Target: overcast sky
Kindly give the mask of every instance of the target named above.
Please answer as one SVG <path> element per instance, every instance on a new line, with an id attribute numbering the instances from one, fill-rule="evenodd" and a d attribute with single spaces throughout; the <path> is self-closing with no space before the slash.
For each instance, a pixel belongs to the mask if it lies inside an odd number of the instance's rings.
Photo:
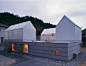
<path id="1" fill-rule="evenodd" d="M 23 16 L 28 16 L 26 15 L 36 17 L 43 20 L 45 22 L 57 25 L 58 23 L 64 15 L 65 15 L 75 23 L 83 29 L 86 28 L 86 0 L 0 0 L 0 13 L 3 12 L 8 12 L 12 13 L 16 15 L 18 15 L 22 17 Z"/>

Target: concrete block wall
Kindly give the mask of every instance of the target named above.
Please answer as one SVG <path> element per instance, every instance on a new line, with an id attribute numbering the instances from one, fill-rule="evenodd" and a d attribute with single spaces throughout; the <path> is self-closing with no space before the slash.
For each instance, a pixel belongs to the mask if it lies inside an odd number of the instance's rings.
<path id="1" fill-rule="evenodd" d="M 4 50 L 8 50 L 8 48 L 11 48 L 12 50 L 12 44 L 8 42 L 4 42 Z"/>
<path id="2" fill-rule="evenodd" d="M 42 42 L 25 42 L 27 43 L 21 42 L 23 43 L 13 43 L 16 44 L 16 52 L 19 52 L 20 44 L 22 49 L 23 49 L 23 44 L 28 44 L 28 54 L 39 56 L 50 58 L 62 60 L 68 61 L 73 58 L 73 53 L 78 52 L 80 52 L 80 44 L 78 43 L 56 43 Z M 8 44 L 7 42 L 5 45 L 5 49 L 6 51 L 7 47 L 10 47 L 8 46 L 12 47 L 12 43 Z M 57 55 L 56 56 L 55 51 L 59 51 L 59 54 Z"/>
<path id="3" fill-rule="evenodd" d="M 76 52 L 80 53 L 80 43 L 76 42 L 75 42 L 68 44 L 68 58 L 71 59 L 73 58 L 73 54 Z"/>
<path id="4" fill-rule="evenodd" d="M 49 58 L 60 59 L 60 60 L 64 60 L 68 61 L 68 57 L 67 59 L 68 56 L 68 47 L 67 49 L 68 44 L 63 44 L 57 43 L 59 44 L 50 43 L 46 43 L 42 42 L 40 43 L 29 43 L 29 54 L 34 55 L 41 56 Z M 59 55 L 55 55 L 55 51 L 59 51 Z M 67 58 L 65 59 L 63 59 L 65 56 Z M 62 59 L 60 58 L 62 57 Z"/>

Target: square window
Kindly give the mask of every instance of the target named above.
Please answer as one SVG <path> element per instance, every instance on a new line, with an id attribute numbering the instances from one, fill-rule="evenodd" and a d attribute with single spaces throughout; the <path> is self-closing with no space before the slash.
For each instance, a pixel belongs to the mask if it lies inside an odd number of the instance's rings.
<path id="1" fill-rule="evenodd" d="M 55 51 L 55 55 L 59 55 L 59 51 Z"/>

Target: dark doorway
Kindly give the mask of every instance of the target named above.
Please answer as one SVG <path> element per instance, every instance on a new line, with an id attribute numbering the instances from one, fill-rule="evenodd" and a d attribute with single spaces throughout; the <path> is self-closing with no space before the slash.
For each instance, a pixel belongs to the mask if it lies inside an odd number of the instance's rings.
<path id="1" fill-rule="evenodd" d="M 3 43 L 3 41 L 4 37 L 1 37 L 1 43 Z"/>

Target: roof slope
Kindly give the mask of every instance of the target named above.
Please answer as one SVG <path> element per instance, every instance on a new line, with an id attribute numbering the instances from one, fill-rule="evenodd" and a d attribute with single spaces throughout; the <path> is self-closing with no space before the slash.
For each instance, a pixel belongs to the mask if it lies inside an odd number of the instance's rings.
<path id="1" fill-rule="evenodd" d="M 4 27 L 8 28 L 10 26 L 5 25 L 0 23 L 0 27 Z"/>
<path id="2" fill-rule="evenodd" d="M 7 29 L 5 31 L 17 29 L 21 28 L 25 28 L 23 27 L 26 26 L 28 24 L 29 26 L 30 22 L 30 21 L 21 23 L 13 25 L 12 25 Z"/>
<path id="3" fill-rule="evenodd" d="M 56 33 L 56 28 L 50 28 L 48 29 L 44 29 L 42 33 L 43 34 L 49 34 Z"/>
<path id="4" fill-rule="evenodd" d="M 67 17 L 64 15 L 63 17 L 57 25 L 59 25 L 59 24 L 61 21 L 62 20 L 65 18 L 69 20 L 70 22 L 81 29 L 81 28 L 72 21 Z"/>

